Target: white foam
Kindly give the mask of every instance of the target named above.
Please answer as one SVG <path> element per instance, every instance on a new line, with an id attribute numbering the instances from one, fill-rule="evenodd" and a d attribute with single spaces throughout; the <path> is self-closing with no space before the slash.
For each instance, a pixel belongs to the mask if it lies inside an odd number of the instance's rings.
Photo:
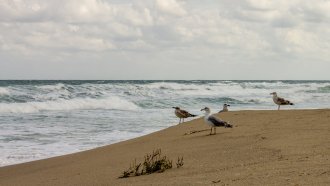
<path id="1" fill-rule="evenodd" d="M 132 132 L 125 130 L 116 130 L 105 132 L 93 133 L 91 132 L 88 136 L 84 133 L 76 133 L 74 138 L 57 138 L 57 141 L 47 144 L 40 145 L 37 140 L 36 142 L 28 141 L 14 141 L 16 143 L 6 144 L 0 156 L 0 167 L 3 166 L 26 162 L 41 159 L 48 158 L 60 155 L 68 154 L 90 149 L 101 146 L 111 144 L 117 142 L 134 138 L 139 136 L 144 135 L 157 131 L 154 127 L 137 132 Z"/>
<path id="2" fill-rule="evenodd" d="M 56 110 L 60 111 L 65 110 L 90 109 L 107 109 L 130 110 L 134 110 L 139 108 L 134 103 L 129 101 L 118 97 L 114 96 L 102 99 L 82 98 L 77 98 L 69 100 L 62 100 L 52 101 L 38 102 L 16 103 L 0 103 L 0 113 L 33 113 L 46 110 Z"/>
<path id="3" fill-rule="evenodd" d="M 143 89 L 141 90 L 151 91 L 156 93 L 163 93 L 170 94 L 187 96 L 194 95 L 215 95 L 218 93 L 211 89 L 210 88 L 210 84 L 193 84 L 191 83 L 187 84 L 171 82 L 158 82 L 156 83 L 152 83 L 144 85 L 141 85 Z"/>
<path id="4" fill-rule="evenodd" d="M 59 84 L 51 85 L 47 85 L 39 86 L 39 88 L 49 90 L 60 90 L 65 89 L 65 85 L 62 83 L 57 83 Z"/>
<path id="5" fill-rule="evenodd" d="M 8 89 L 1 87 L 0 88 L 0 95 L 9 95 L 10 93 Z"/>
<path id="6" fill-rule="evenodd" d="M 165 82 L 159 82 L 155 83 L 151 83 L 146 85 L 146 87 L 156 89 L 163 89 L 180 90 L 194 90 L 199 89 L 200 86 L 197 84 L 183 84 L 179 83 Z"/>

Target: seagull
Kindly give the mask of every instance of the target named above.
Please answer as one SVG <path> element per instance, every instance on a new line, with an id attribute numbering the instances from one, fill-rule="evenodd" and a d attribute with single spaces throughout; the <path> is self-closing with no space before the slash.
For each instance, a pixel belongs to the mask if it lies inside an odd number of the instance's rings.
<path id="1" fill-rule="evenodd" d="M 179 119 L 180 117 L 179 124 L 181 123 L 181 118 L 182 120 L 182 122 L 184 122 L 184 118 L 193 117 L 198 116 L 196 115 L 190 114 L 190 113 L 186 111 L 181 109 L 178 107 L 171 107 L 175 109 L 175 114 Z"/>
<path id="2" fill-rule="evenodd" d="M 219 111 L 219 113 L 224 112 L 228 112 L 228 107 L 230 107 L 230 105 L 228 104 L 224 104 L 223 107 L 223 109 Z"/>
<path id="3" fill-rule="evenodd" d="M 203 111 L 205 111 L 205 115 L 204 119 L 205 123 L 209 125 L 211 128 L 210 135 L 212 135 L 212 129 L 214 128 L 214 132 L 213 134 L 216 134 L 216 127 L 219 127 L 232 128 L 232 125 L 227 122 L 220 119 L 210 114 L 211 112 L 209 108 L 207 107 L 204 108 L 200 110 Z"/>
<path id="4" fill-rule="evenodd" d="M 294 105 L 293 103 L 288 100 L 283 99 L 285 98 L 278 97 L 276 92 L 273 92 L 269 94 L 272 95 L 273 95 L 273 99 L 274 103 L 278 105 L 278 110 L 280 110 L 280 106 L 283 105 Z"/>

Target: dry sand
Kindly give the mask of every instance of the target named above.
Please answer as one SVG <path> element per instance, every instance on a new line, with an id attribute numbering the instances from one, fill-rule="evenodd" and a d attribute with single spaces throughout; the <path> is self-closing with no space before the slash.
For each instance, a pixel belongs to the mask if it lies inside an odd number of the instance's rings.
<path id="1" fill-rule="evenodd" d="M 284 111 L 241 111 L 221 113 L 220 116 L 234 124 L 234 128 L 217 128 L 217 135 L 208 135 L 209 131 L 195 133 L 188 135 L 183 135 L 189 131 L 208 129 L 201 118 L 171 127 L 149 135 L 107 146 L 83 152 L 22 164 L 0 168 L 0 185 L 29 185 L 33 186 L 40 185 L 161 185 L 330 185 L 330 110 L 286 110 Z M 160 147 L 163 153 L 175 161 L 179 155 L 184 157 L 184 165 L 180 168 L 174 168 L 161 173 L 123 179 L 117 179 L 134 159 L 142 160 L 145 154 L 150 152 Z"/>

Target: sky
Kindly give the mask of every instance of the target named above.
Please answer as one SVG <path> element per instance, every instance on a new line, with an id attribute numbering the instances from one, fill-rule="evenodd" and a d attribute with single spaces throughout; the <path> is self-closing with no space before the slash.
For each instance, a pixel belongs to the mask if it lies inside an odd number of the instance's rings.
<path id="1" fill-rule="evenodd" d="M 202 0 L 47 0 L 0 0 L 0 79 L 96 79 L 125 80 L 154 79 L 181 80 L 202 79 L 229 80 L 330 80 L 330 0 L 315 0 L 311 1 L 301 0 Z"/>

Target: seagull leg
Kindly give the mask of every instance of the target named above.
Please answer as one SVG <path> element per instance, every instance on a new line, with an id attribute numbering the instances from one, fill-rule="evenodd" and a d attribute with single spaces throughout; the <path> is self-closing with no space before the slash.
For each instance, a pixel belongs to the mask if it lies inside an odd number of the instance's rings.
<path id="1" fill-rule="evenodd" d="M 278 105 L 278 110 L 280 110 L 280 105 Z"/>
<path id="2" fill-rule="evenodd" d="M 214 134 L 216 134 L 216 127 L 214 127 Z"/>
<path id="3" fill-rule="evenodd" d="M 184 118 L 181 119 L 183 119 L 182 124 L 184 122 Z"/>
<path id="4" fill-rule="evenodd" d="M 212 128 L 214 127 L 211 127 L 211 130 L 209 135 L 212 135 Z"/>

